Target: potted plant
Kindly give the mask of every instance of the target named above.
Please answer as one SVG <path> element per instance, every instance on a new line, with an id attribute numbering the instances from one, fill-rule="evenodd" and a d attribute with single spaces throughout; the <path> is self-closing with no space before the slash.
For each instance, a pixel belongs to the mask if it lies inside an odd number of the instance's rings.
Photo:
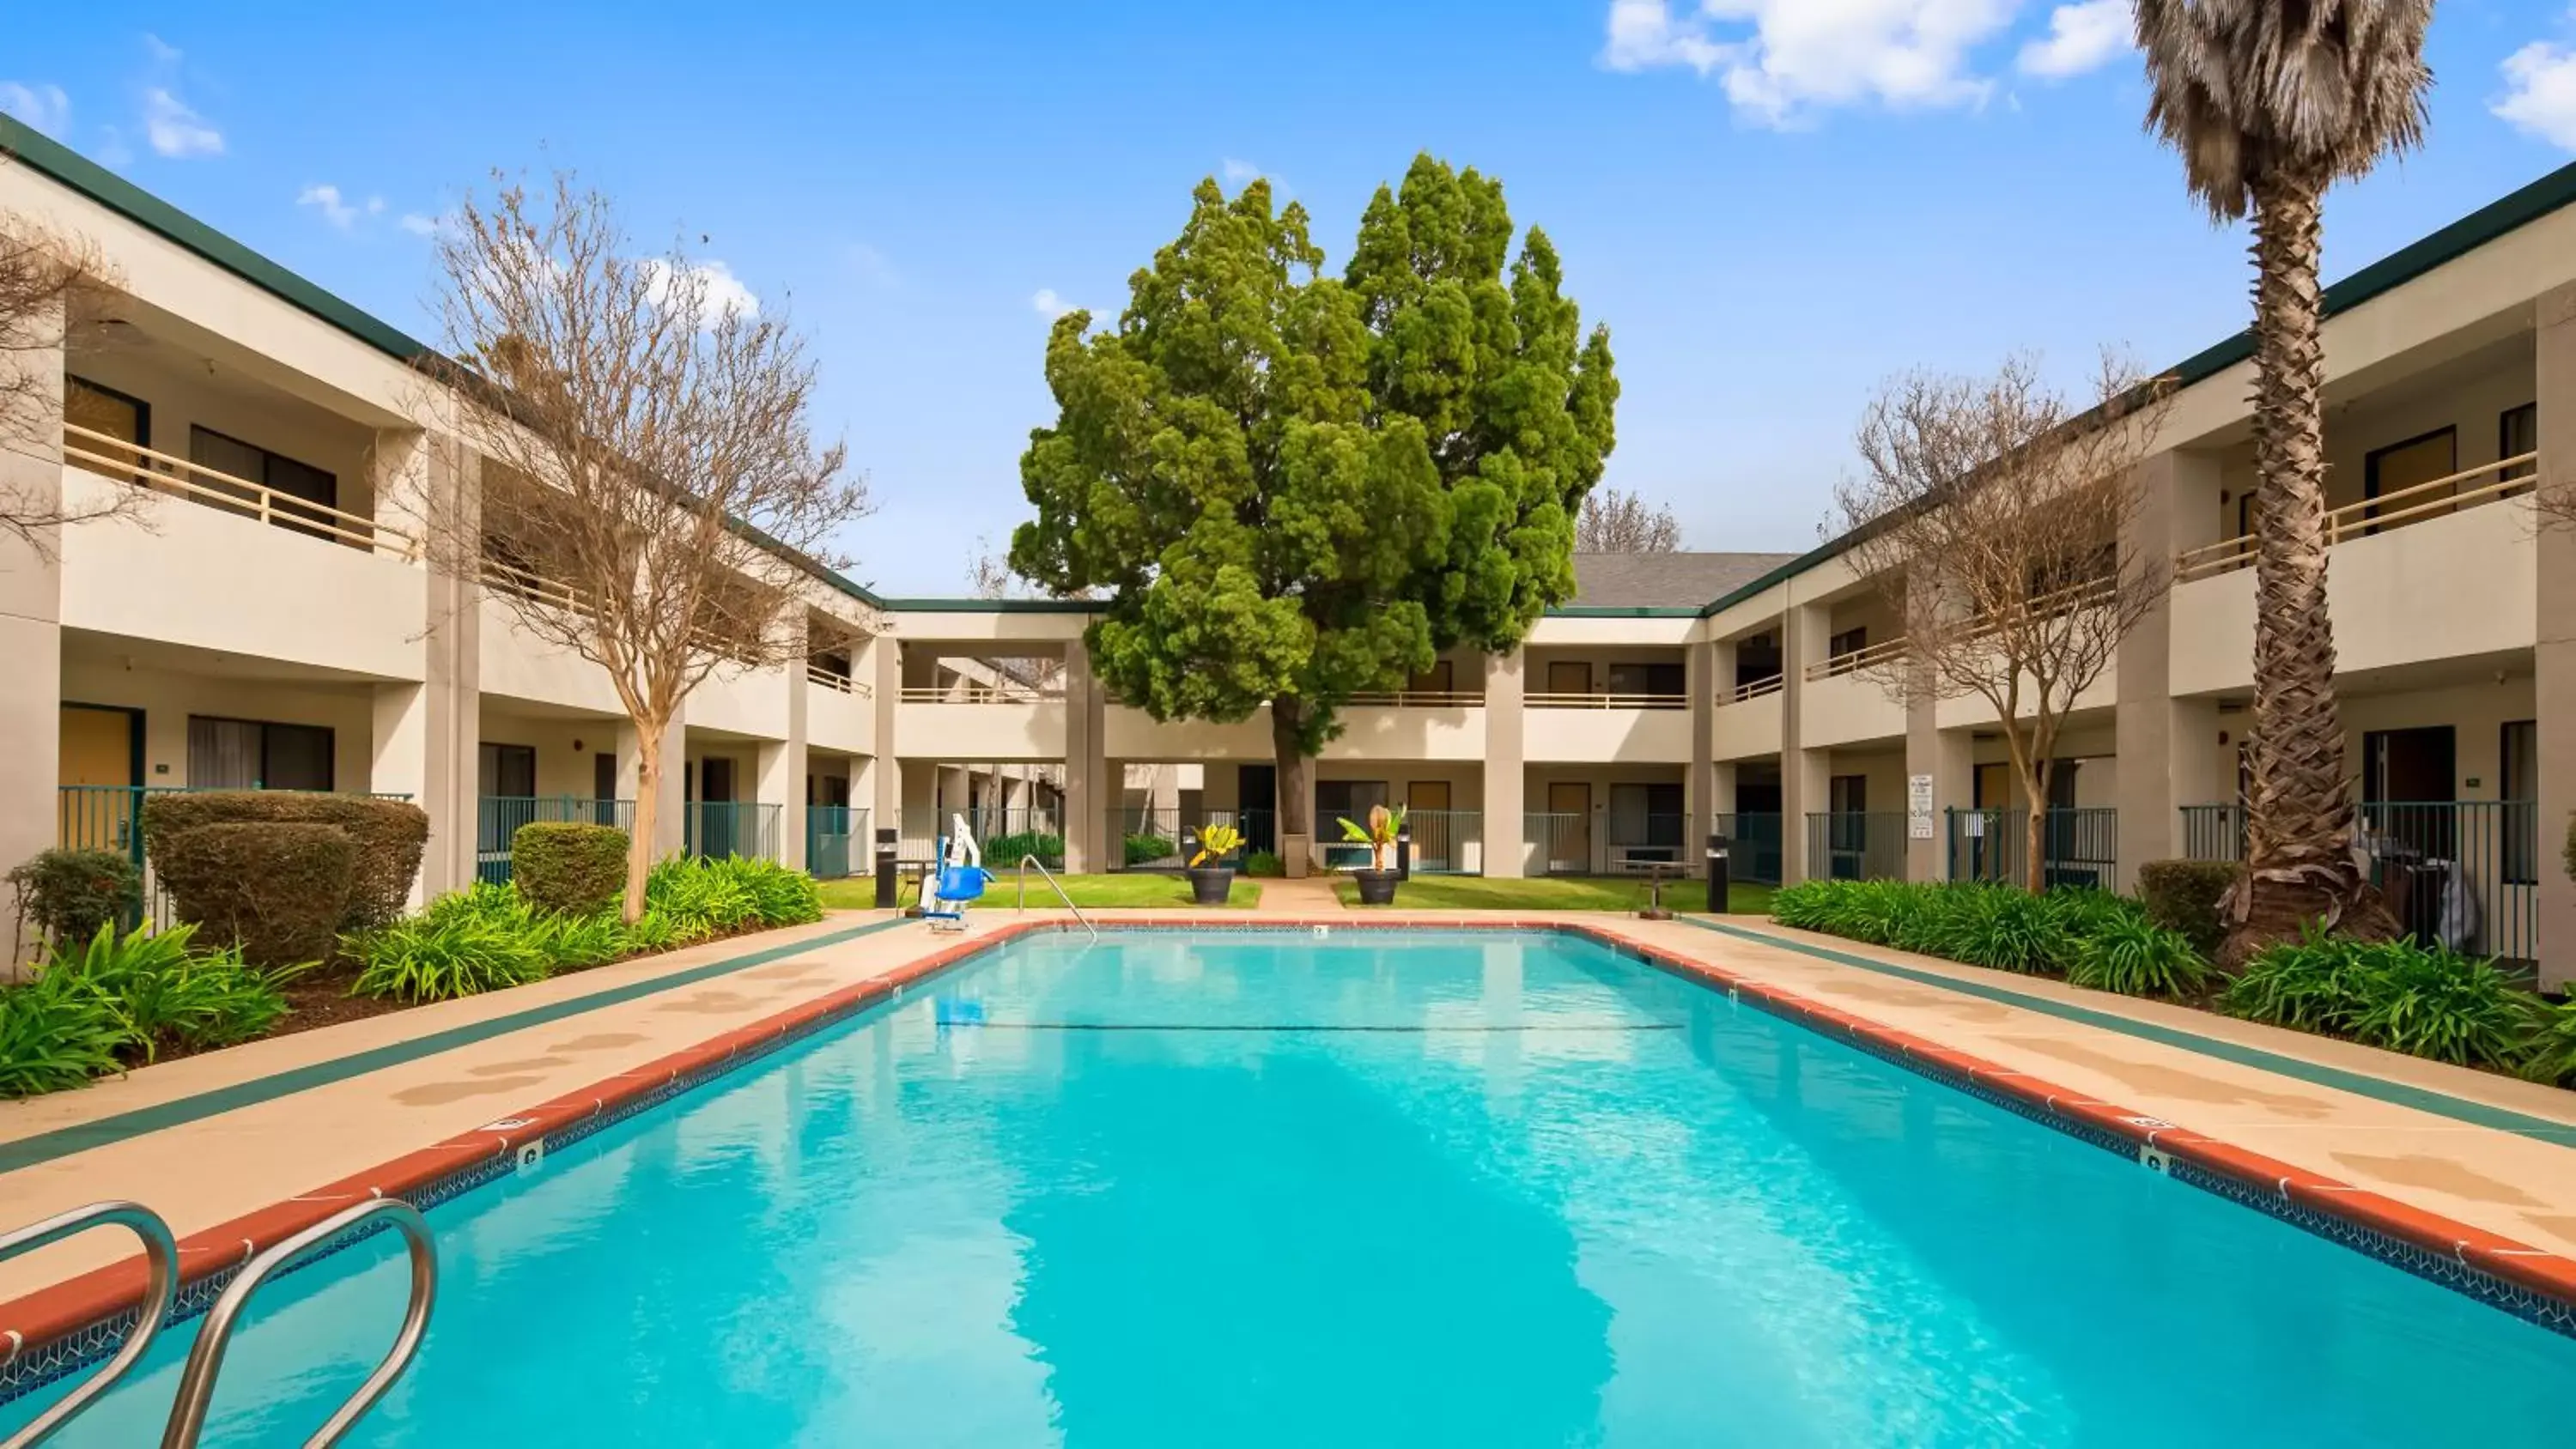
<path id="1" fill-rule="evenodd" d="M 1236 869 L 1225 862 L 1244 843 L 1240 832 L 1230 825 L 1208 825 L 1199 832 L 1199 849 L 1188 863 L 1185 872 L 1191 884 L 1195 904 L 1202 906 L 1225 906 L 1228 901 Z"/>
<path id="2" fill-rule="evenodd" d="M 1366 825 L 1344 818 L 1339 820 L 1346 841 L 1369 845 L 1371 866 L 1352 871 L 1362 905 L 1392 905 L 1399 877 L 1396 868 L 1397 836 L 1404 819 L 1402 806 L 1390 811 L 1385 805 L 1371 807 Z"/>

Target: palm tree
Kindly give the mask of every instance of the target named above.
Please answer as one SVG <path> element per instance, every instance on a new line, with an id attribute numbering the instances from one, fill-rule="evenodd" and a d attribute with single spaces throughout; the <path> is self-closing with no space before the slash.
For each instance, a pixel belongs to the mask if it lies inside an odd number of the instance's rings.
<path id="1" fill-rule="evenodd" d="M 2431 75 L 2421 56 L 2432 0 L 2136 0 L 2136 27 L 2152 88 L 2147 124 L 2182 156 L 2188 189 L 2222 222 L 2252 216 L 2255 261 L 2256 633 L 2245 872 L 2229 895 L 2231 928 L 2221 961 L 2238 963 L 2262 944 L 2292 937 L 2308 919 L 2354 935 L 2392 935 L 2396 926 L 2354 860 L 2343 734 L 2333 686 L 2335 655 L 2327 604 L 2319 241 L 2323 195 L 2332 181 L 2364 175 L 2383 156 L 2421 140 Z"/>

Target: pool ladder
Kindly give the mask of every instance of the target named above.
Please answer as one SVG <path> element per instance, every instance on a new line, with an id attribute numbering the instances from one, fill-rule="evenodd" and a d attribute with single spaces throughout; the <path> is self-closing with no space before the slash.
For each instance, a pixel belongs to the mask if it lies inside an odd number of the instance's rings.
<path id="1" fill-rule="evenodd" d="M 186 1361 L 161 1441 L 162 1449 L 194 1449 L 200 1440 L 226 1350 L 249 1300 L 270 1277 L 313 1247 L 380 1218 L 405 1238 L 410 1264 L 409 1294 L 403 1324 L 391 1348 L 367 1378 L 306 1444 L 306 1449 L 328 1449 L 339 1442 L 397 1381 L 417 1353 L 435 1297 L 437 1268 L 434 1240 L 419 1211 L 401 1199 L 378 1197 L 352 1206 L 277 1243 L 252 1257 L 231 1280 L 207 1314 Z M 179 1287 L 178 1252 L 171 1230 L 158 1214 L 133 1202 L 108 1201 L 77 1208 L 0 1237 L 0 1261 L 102 1226 L 123 1226 L 142 1240 L 147 1282 L 134 1325 L 113 1357 L 72 1392 L 0 1444 L 0 1449 L 30 1449 L 53 1436 L 105 1394 L 143 1357 L 168 1317 Z"/>
<path id="2" fill-rule="evenodd" d="M 1098 931 L 1072 900 L 1061 884 L 1034 854 L 1026 854 L 1020 863 L 1017 880 L 1018 897 L 1016 909 L 1025 912 L 1026 876 L 1029 869 L 1034 867 L 1089 934 L 1092 942 L 1097 943 Z"/>

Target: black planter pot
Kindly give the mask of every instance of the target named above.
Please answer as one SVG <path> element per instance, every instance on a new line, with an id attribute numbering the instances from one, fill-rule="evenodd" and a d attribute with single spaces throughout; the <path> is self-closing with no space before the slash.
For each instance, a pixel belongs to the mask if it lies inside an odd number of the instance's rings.
<path id="1" fill-rule="evenodd" d="M 1390 869 L 1363 869 L 1351 873 L 1357 885 L 1359 900 L 1362 905 L 1389 905 L 1393 903 L 1400 876 L 1397 871 Z"/>
<path id="2" fill-rule="evenodd" d="M 1227 904 L 1231 886 L 1236 872 L 1232 867 L 1207 867 L 1190 869 L 1185 872 L 1191 884 L 1195 904 L 1202 906 L 1222 906 Z"/>

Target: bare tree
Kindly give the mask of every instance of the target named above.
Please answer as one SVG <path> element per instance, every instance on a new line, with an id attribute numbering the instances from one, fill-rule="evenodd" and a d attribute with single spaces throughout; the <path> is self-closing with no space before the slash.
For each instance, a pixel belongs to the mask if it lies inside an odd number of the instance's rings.
<path id="1" fill-rule="evenodd" d="M 1637 495 L 1610 488 L 1598 488 L 1584 497 L 1576 526 L 1576 551 L 1596 553 L 1665 553 L 1677 551 L 1682 546 L 1679 525 L 1669 506 L 1651 505 Z"/>
<path id="2" fill-rule="evenodd" d="M 433 489 L 423 530 L 433 557 L 490 580 L 520 631 L 602 667 L 638 734 L 638 797 L 623 912 L 639 916 L 656 823 L 664 735 L 688 694 L 715 673 L 791 664 L 808 654 L 799 599 L 804 565 L 832 566 L 831 536 L 868 509 L 864 481 L 843 474 L 843 448 L 816 448 L 810 422 L 816 376 L 801 336 L 745 298 L 719 295 L 720 272 L 700 267 L 677 244 L 660 256 L 636 255 L 609 199 L 559 174 L 543 196 L 506 182 L 488 203 L 469 197 L 439 236 L 440 312 L 449 349 L 465 364 L 440 368 L 440 381 L 463 384 L 455 416 L 459 437 L 485 460 L 479 497 Z"/>
<path id="3" fill-rule="evenodd" d="M 56 439 L 49 435 L 61 420 L 54 398 L 64 382 L 60 353 L 66 342 L 94 321 L 110 272 L 87 240 L 62 235 L 28 217 L 0 211 L 0 449 L 25 454 L 48 453 Z M 36 487 L 15 478 L 0 483 L 0 532 L 49 562 L 60 527 L 137 514 L 152 497 L 142 488 L 116 488 L 95 502 L 68 505 L 51 482 Z"/>
<path id="4" fill-rule="evenodd" d="M 1903 644 L 1860 656 L 1852 666 L 1902 700 L 1975 696 L 1993 709 L 2027 807 L 2026 885 L 2044 887 L 2044 830 L 2052 756 L 2076 699 L 2108 674 L 2122 641 L 2171 587 L 2169 560 L 2124 553 L 2119 543 L 2145 500 L 2141 470 L 2169 404 L 2171 388 L 2105 357 L 2093 410 L 2080 415 L 2042 380 L 2032 358 L 2010 358 L 1988 377 L 1906 374 L 1887 383 L 1865 412 L 1855 438 L 1866 472 L 1839 487 L 1830 531 L 1850 537 L 1846 558 L 1905 622 Z"/>
<path id="5" fill-rule="evenodd" d="M 1014 578 L 1007 561 L 1007 546 L 996 549 L 989 536 L 979 534 L 968 561 L 968 586 L 972 597 L 988 600 L 1001 600 L 1013 594 Z"/>

